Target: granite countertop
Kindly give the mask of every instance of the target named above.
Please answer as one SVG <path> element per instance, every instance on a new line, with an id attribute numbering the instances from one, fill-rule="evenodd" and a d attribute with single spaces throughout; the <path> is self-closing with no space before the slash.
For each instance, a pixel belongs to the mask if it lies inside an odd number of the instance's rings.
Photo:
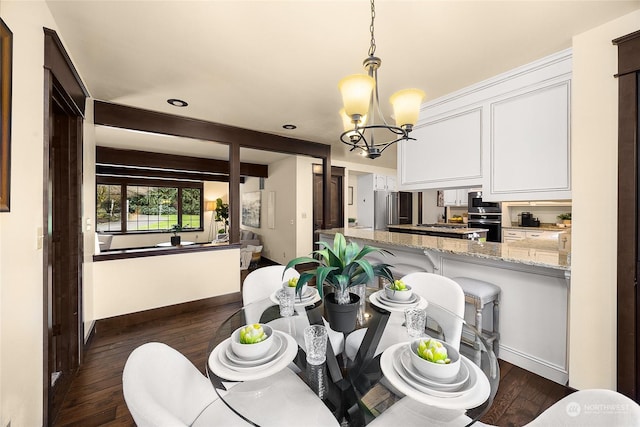
<path id="1" fill-rule="evenodd" d="M 402 224 L 398 225 L 389 225 L 388 228 L 421 231 L 427 231 L 443 233 L 458 234 L 470 234 L 476 232 L 488 232 L 488 229 L 479 228 L 457 227 L 452 227 L 445 224 L 441 226 L 423 226 L 407 224 Z"/>
<path id="2" fill-rule="evenodd" d="M 418 249 L 428 250 L 487 259 L 549 268 L 561 270 L 570 271 L 570 262 L 567 255 L 558 251 L 557 242 L 551 239 L 525 239 L 508 243 L 482 242 L 464 239 L 439 237 L 406 233 L 399 233 L 380 230 L 348 229 L 338 228 L 318 231 L 323 234 L 334 235 L 341 232 L 348 239 L 349 237 L 365 241 L 371 245 L 381 244 Z M 535 252 L 543 250 L 545 254 L 544 260 L 538 260 Z M 553 262 L 554 251 L 557 256 Z"/>
<path id="3" fill-rule="evenodd" d="M 528 231 L 555 231 L 562 232 L 571 230 L 571 227 L 559 227 L 554 224 L 542 224 L 538 227 L 525 227 L 516 225 L 508 226 L 503 226 L 502 229 L 508 229 Z"/>

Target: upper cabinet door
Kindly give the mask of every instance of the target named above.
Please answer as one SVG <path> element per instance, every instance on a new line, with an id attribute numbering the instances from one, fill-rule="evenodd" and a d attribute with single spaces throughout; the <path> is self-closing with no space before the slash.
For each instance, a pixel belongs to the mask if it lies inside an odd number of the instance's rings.
<path id="1" fill-rule="evenodd" d="M 455 113 L 420 125 L 410 134 L 416 141 L 404 141 L 400 143 L 399 153 L 401 189 L 408 189 L 443 188 L 480 185 L 482 176 L 482 108 L 474 108 L 469 110 Z"/>
<path id="2" fill-rule="evenodd" d="M 561 82 L 516 94 L 491 104 L 491 137 L 490 141 L 491 159 L 490 186 L 483 196 L 488 199 L 507 200 L 538 200 L 571 199 L 570 163 L 570 81 L 566 80 Z"/>

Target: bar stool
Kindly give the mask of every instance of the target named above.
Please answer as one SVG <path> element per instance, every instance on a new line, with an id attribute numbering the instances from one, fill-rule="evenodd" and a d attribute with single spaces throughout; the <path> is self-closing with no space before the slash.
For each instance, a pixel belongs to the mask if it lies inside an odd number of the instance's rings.
<path id="1" fill-rule="evenodd" d="M 498 356 L 499 346 L 499 303 L 501 291 L 500 287 L 494 284 L 476 279 L 465 277 L 456 277 L 452 279 L 462 287 L 465 295 L 465 302 L 473 305 L 475 309 L 475 326 L 477 330 L 481 332 L 483 336 L 492 347 L 495 355 Z M 488 331 L 483 329 L 482 317 L 484 308 L 488 303 L 493 303 L 493 315 L 492 330 Z M 480 357 L 480 349 L 479 344 L 477 341 L 474 346 L 476 350 L 476 357 Z"/>

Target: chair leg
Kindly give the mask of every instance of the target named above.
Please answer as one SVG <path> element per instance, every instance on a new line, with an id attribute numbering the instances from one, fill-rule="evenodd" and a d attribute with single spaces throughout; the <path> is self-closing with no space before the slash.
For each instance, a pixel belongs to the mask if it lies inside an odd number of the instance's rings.
<path id="1" fill-rule="evenodd" d="M 499 299 L 496 298 L 493 303 L 493 331 L 495 338 L 493 342 L 493 349 L 494 353 L 498 358 L 499 350 L 499 341 L 500 337 L 499 332 Z"/>
<path id="2" fill-rule="evenodd" d="M 475 327 L 481 335 L 483 331 L 482 316 L 482 306 L 478 303 L 476 306 L 475 323 Z M 475 347 L 475 363 L 480 366 L 481 358 L 481 343 L 479 337 L 476 337 L 475 344 L 474 349 Z"/>

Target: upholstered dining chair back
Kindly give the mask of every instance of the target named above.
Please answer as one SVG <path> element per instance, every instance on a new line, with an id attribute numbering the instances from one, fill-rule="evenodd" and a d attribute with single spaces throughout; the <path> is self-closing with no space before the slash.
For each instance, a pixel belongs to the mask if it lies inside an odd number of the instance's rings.
<path id="1" fill-rule="evenodd" d="M 242 292 L 243 303 L 247 323 L 257 323 L 265 309 L 272 305 L 268 299 L 273 292 L 281 288 L 283 281 L 300 276 L 295 269 L 289 268 L 283 277 L 285 266 L 281 265 L 275 265 L 256 269 L 248 274 L 243 283 Z M 257 302 L 265 299 L 264 304 L 258 303 Z"/>
<path id="2" fill-rule="evenodd" d="M 150 342 L 137 347 L 129 356 L 124 367 L 122 380 L 124 399 L 137 427 L 190 426 L 203 411 L 208 406 L 217 399 L 217 395 L 210 381 L 181 353 L 165 344 L 156 342 Z"/>
<path id="3" fill-rule="evenodd" d="M 619 427 L 628 426 L 640 426 L 640 407 L 636 402 L 622 394 L 615 391 L 604 389 L 584 389 L 573 393 L 556 402 L 526 426 L 527 427 L 557 426 L 578 427 L 613 426 Z"/>
<path id="4" fill-rule="evenodd" d="M 465 304 L 465 299 L 463 291 L 459 284 L 447 277 L 431 273 L 423 272 L 414 272 L 403 276 L 401 280 L 412 287 L 413 291 L 427 300 L 457 315 L 460 320 L 456 321 L 449 315 L 444 314 L 439 316 L 437 310 L 429 310 L 429 316 L 439 323 L 443 333 L 445 341 L 459 349 L 462 332 Z"/>

